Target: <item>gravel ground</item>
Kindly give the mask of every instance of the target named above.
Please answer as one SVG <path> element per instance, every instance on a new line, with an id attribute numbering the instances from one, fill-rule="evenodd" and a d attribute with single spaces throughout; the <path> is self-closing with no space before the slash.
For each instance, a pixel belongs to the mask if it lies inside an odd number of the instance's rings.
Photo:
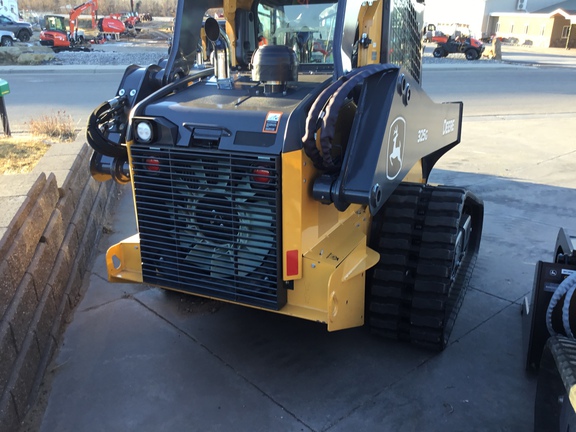
<path id="1" fill-rule="evenodd" d="M 128 65 L 132 64 L 143 65 L 155 64 L 161 58 L 167 55 L 167 47 L 158 47 L 144 48 L 140 47 L 133 49 L 129 47 L 123 47 L 116 50 L 100 50 L 96 48 L 91 52 L 62 52 L 55 54 L 56 58 L 51 64 L 66 65 Z M 458 64 L 467 62 L 463 54 L 451 55 L 445 58 L 435 58 L 430 54 L 424 54 L 423 59 L 423 64 Z M 481 59 L 476 62 L 487 63 L 491 63 L 495 60 Z"/>
<path id="2" fill-rule="evenodd" d="M 128 65 L 132 64 L 143 65 L 155 64 L 161 58 L 167 55 L 167 49 L 159 49 L 156 48 L 146 51 L 141 50 L 133 52 L 121 51 L 103 51 L 95 50 L 91 52 L 61 52 L 55 54 L 56 58 L 51 64 L 66 65 Z"/>

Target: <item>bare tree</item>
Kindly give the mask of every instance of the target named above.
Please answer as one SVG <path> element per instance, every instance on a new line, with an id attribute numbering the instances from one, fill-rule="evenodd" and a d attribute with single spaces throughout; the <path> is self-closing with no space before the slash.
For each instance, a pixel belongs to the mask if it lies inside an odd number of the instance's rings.
<path id="1" fill-rule="evenodd" d="M 86 0 L 57 0 L 19 0 L 19 10 L 22 11 L 42 13 L 62 13 L 82 3 Z M 164 16 L 173 17 L 176 9 L 176 0 L 142 0 L 137 2 L 139 5 L 139 13 L 150 13 L 154 16 Z M 100 0 L 98 3 L 98 15 L 101 16 L 130 10 L 130 0 Z"/>

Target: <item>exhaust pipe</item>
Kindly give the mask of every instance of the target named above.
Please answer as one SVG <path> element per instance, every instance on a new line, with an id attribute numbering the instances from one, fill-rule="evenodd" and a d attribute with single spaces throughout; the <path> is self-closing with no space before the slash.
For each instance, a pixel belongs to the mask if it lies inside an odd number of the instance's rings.
<path id="1" fill-rule="evenodd" d="M 226 33 L 222 29 L 216 19 L 209 17 L 205 22 L 204 26 L 207 38 L 213 43 L 215 51 L 214 56 L 214 65 L 216 68 L 216 74 L 219 85 L 224 84 L 222 88 L 231 88 L 230 75 L 230 61 L 231 43 Z M 219 41 L 223 41 L 224 49 L 217 47 L 221 44 Z"/>
<path id="2" fill-rule="evenodd" d="M 97 152 L 93 151 L 90 160 L 90 172 L 92 177 L 96 180 L 100 182 L 111 180 L 113 180 L 120 184 L 126 184 L 130 182 L 130 173 L 128 161 L 125 159 L 111 157 L 103 155 Z"/>

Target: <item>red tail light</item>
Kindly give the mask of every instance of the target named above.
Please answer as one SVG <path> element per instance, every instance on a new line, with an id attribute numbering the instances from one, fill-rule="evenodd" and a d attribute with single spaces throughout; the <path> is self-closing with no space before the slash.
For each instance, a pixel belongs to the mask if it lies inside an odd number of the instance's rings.
<path id="1" fill-rule="evenodd" d="M 270 174 L 269 170 L 262 168 L 254 168 L 252 172 L 254 181 L 255 181 L 259 183 L 269 183 L 270 181 Z"/>
<path id="2" fill-rule="evenodd" d="M 156 172 L 160 171 L 160 162 L 158 159 L 154 158 L 147 158 L 146 161 L 146 169 L 150 171 Z"/>

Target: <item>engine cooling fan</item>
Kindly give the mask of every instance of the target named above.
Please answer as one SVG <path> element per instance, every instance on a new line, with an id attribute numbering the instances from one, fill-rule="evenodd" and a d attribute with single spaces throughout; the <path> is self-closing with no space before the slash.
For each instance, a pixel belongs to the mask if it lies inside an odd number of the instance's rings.
<path id="1" fill-rule="evenodd" d="M 221 278 L 244 277 L 256 271 L 274 247 L 274 235 L 275 214 L 274 209 L 260 199 L 258 190 L 248 172 L 232 174 L 229 167 L 220 165 L 214 159 L 195 160 L 175 183 L 175 189 L 179 198 L 175 198 L 177 224 L 180 228 L 176 234 L 180 252 L 185 254 L 185 264 L 207 272 L 212 277 Z"/>

